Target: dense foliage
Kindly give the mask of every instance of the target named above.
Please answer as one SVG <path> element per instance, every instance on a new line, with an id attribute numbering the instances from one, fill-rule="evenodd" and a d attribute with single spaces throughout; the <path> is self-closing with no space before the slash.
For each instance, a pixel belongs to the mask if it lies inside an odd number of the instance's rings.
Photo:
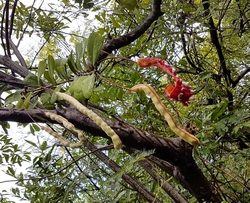
<path id="1" fill-rule="evenodd" d="M 35 1 L 29 6 L 26 1 L 9 0 L 0 2 L 1 15 L 0 90 L 1 97 L 0 120 L 2 129 L 0 137 L 0 163 L 6 168 L 5 173 L 16 180 L 10 191 L 6 190 L 1 191 L 1 202 L 12 202 L 9 195 L 31 202 L 196 202 L 250 202 L 250 118 L 249 114 L 250 62 L 250 4 L 248 0 L 179 0 L 175 1 L 165 0 L 116 0 L 81 1 L 60 0 L 50 3 Z M 194 98 L 188 107 L 164 97 L 163 92 L 166 85 L 173 82 L 167 75 L 155 68 L 140 69 L 135 62 L 138 58 L 153 57 L 164 59 L 175 68 L 179 76 L 191 86 L 194 91 Z M 150 84 L 157 92 L 179 125 L 191 124 L 193 131 L 202 144 L 194 148 L 175 136 L 146 94 L 128 91 L 132 86 L 144 83 Z M 115 150 L 106 134 L 84 114 L 80 114 L 73 106 L 57 98 L 53 91 L 59 91 L 68 93 L 98 114 L 119 136 L 124 145 L 123 149 Z M 85 133 L 87 140 L 86 146 L 78 148 L 65 147 L 40 128 L 44 125 L 73 142 L 77 142 L 77 135 L 44 115 L 45 110 L 62 116 Z M 16 129 L 25 128 L 18 139 Z M 20 172 L 19 167 L 29 164 L 24 172 Z M 13 129 L 12 122 L 17 122 L 18 128 Z"/>

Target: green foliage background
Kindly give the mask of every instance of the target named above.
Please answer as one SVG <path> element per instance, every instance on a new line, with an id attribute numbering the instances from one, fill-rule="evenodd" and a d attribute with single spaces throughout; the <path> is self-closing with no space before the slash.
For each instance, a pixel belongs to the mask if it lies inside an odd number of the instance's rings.
<path id="1" fill-rule="evenodd" d="M 147 16 L 151 10 L 151 2 L 146 0 L 142 1 L 81 1 L 75 2 L 64 0 L 59 2 L 60 11 L 55 10 L 59 6 L 51 3 L 48 9 L 28 6 L 20 2 L 17 8 L 14 21 L 14 33 L 17 40 L 22 39 L 22 35 L 31 37 L 37 35 L 42 42 L 38 45 L 39 49 L 24 56 L 32 74 L 23 79 L 32 94 L 27 93 L 23 99 L 19 90 L 9 90 L 6 85 L 1 84 L 0 93 L 5 99 L 1 101 L 1 107 L 31 109 L 37 107 L 47 109 L 55 109 L 56 98 L 47 92 L 40 94 L 35 92 L 40 85 L 51 85 L 51 89 L 62 90 L 72 93 L 79 101 L 88 100 L 106 110 L 101 116 L 106 117 L 118 116 L 123 120 L 151 133 L 166 137 L 176 137 L 166 125 L 164 120 L 155 109 L 150 99 L 144 93 L 134 94 L 120 87 L 131 87 L 136 84 L 146 83 L 152 85 L 157 91 L 180 125 L 190 121 L 197 127 L 198 137 L 202 144 L 197 150 L 195 157 L 202 171 L 211 182 L 219 188 L 225 202 L 250 202 L 249 188 L 250 172 L 250 142 L 249 89 L 250 79 L 249 74 L 241 74 L 250 68 L 250 28 L 249 23 L 250 13 L 248 0 L 234 1 L 210 1 L 210 9 L 217 31 L 226 66 L 231 76 L 231 83 L 227 82 L 216 47 L 212 42 L 209 27 L 209 18 L 204 11 L 204 1 L 162 1 L 163 15 L 150 29 L 134 42 L 114 52 L 96 67 L 98 74 L 92 70 L 103 45 L 109 37 L 115 38 L 134 30 Z M 55 144 L 56 140 L 44 140 L 40 145 L 29 138 L 26 142 L 32 149 L 28 152 L 22 151 L 20 147 L 9 138 L 8 134 L 10 125 L 6 122 L 1 122 L 3 132 L 0 137 L 0 163 L 7 166 L 6 173 L 17 180 L 10 193 L 16 197 L 33 202 L 146 202 L 121 179 L 121 175 L 125 172 L 137 179 L 150 191 L 165 203 L 172 201 L 156 181 L 139 166 L 137 162 L 153 152 L 144 152 L 130 156 L 125 153 L 109 150 L 104 152 L 118 164 L 122 166 L 121 172 L 115 174 L 94 156 L 84 149 L 66 149 Z M 140 69 L 132 61 L 139 57 L 153 57 L 162 58 L 175 67 L 181 78 L 189 83 L 195 92 L 195 99 L 187 108 L 164 98 L 163 93 L 164 86 L 172 82 L 170 78 L 154 68 Z M 191 202 L 197 201 L 184 188 L 169 175 L 164 173 L 159 169 L 158 173 L 161 174 Z M 86 135 L 93 144 L 102 145 L 107 143 L 106 139 Z M 28 161 L 30 165 L 25 174 L 19 173 L 16 166 Z M 41 133 L 39 126 L 31 123 L 29 132 L 34 135 Z M 92 13 L 96 16 L 88 23 L 84 20 Z M 73 79 L 81 78 L 80 82 L 73 87 Z M 70 27 L 75 22 L 79 23 L 79 29 Z M 84 87 L 84 94 L 78 94 L 80 87 Z M 76 139 L 70 134 L 65 135 L 71 140 Z M 58 132 L 63 132 L 63 128 L 56 126 Z M 12 202 L 5 198 L 2 202 Z M 2 191 L 3 196 L 10 192 Z M 79 160 L 72 165 L 72 160 Z M 62 148 L 62 154 L 57 148 Z M 11 71 L 6 69 L 6 74 Z M 2 0 L 1 10 L 4 4 Z"/>

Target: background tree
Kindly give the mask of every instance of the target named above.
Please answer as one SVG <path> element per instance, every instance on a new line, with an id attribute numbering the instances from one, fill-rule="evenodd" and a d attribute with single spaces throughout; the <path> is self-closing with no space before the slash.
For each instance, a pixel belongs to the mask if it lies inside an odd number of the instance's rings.
<path id="1" fill-rule="evenodd" d="M 16 179 L 17 187 L 13 187 L 11 191 L 12 195 L 31 202 L 195 202 L 246 202 L 250 201 L 249 170 L 250 124 L 249 109 L 249 85 L 250 57 L 249 53 L 250 19 L 250 4 L 247 0 L 235 1 L 228 0 L 220 1 L 162 1 L 158 0 L 128 1 L 81 1 L 73 2 L 65 0 L 44 7 L 42 3 L 35 1 L 30 7 L 21 2 L 9 0 L 1 3 L 1 42 L 0 69 L 1 98 L 0 119 L 2 128 L 0 161 L 7 166 L 6 173 Z M 177 72 L 195 91 L 195 100 L 187 107 L 163 97 L 163 88 L 170 83 L 168 76 L 153 68 L 141 69 L 134 63 L 139 57 L 157 57 L 165 60 L 175 68 Z M 187 130 L 197 135 L 201 142 L 200 146 L 195 148 L 174 135 L 149 98 L 143 93 L 136 94 L 125 89 L 141 83 L 150 84 L 164 100 L 166 106 L 180 125 L 185 124 Z M 73 106 L 57 98 L 52 91 L 58 91 L 71 93 L 86 106 L 98 114 L 119 136 L 124 146 L 121 150 L 115 150 L 104 131 L 85 115 L 81 113 Z M 47 117 L 44 112 L 50 112 L 62 116 L 86 134 L 87 142 L 84 147 L 74 149 L 63 146 L 55 140 L 46 135 L 47 140 L 41 138 L 46 133 L 41 128 L 46 123 L 49 129 L 62 135 L 72 142 L 77 142 L 77 135 L 56 121 Z M 29 132 L 37 137 L 37 143 L 30 137 L 26 137 L 26 145 L 31 146 L 30 150 L 24 150 L 8 136 L 11 121 L 22 127 L 29 126 Z M 37 36 L 40 40 L 38 51 L 27 50 L 23 45 L 28 37 Z M 18 172 L 18 167 L 29 161 L 30 166 L 25 173 Z M 2 191 L 2 202 L 12 202 L 5 198 L 6 191 Z M 96 17 L 91 21 L 84 20 L 91 13 Z M 71 28 L 77 20 L 78 28 Z M 85 78 L 76 84 L 76 78 Z M 65 150 L 61 154 L 58 149 Z"/>

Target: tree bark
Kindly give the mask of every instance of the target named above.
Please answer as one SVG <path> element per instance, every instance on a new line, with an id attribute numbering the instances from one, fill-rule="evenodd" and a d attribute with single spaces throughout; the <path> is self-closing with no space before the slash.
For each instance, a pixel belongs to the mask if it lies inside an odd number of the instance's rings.
<path id="1" fill-rule="evenodd" d="M 205 201 L 208 202 L 221 202 L 221 199 L 218 193 L 212 189 L 211 185 L 197 165 L 192 156 L 192 146 L 179 138 L 169 139 L 151 134 L 146 131 L 141 130 L 127 123 L 119 121 L 120 122 L 115 122 L 109 119 L 103 119 L 118 135 L 126 147 L 141 150 L 155 150 L 154 156 L 159 158 L 172 164 L 176 168 L 173 172 L 174 177 L 178 180 L 180 184 L 196 197 L 199 202 Z M 63 116 L 78 128 L 91 134 L 94 136 L 98 136 L 109 139 L 109 138 L 100 127 L 95 124 L 90 118 L 82 114 L 72 106 L 68 108 L 62 108 L 57 111 L 52 109 L 51 112 L 59 114 Z M 0 108 L 0 121 L 11 121 L 23 123 L 31 123 L 35 121 L 45 123 L 49 119 L 44 114 L 42 110 L 28 110 L 10 109 Z M 55 121 L 50 120 L 48 122 L 56 123 Z"/>

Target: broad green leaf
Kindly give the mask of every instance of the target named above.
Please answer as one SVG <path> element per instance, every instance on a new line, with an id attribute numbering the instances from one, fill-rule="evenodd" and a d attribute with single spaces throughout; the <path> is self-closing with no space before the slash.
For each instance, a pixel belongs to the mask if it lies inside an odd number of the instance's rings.
<path id="1" fill-rule="evenodd" d="M 27 75 L 24 79 L 23 82 L 28 85 L 38 85 L 38 77 L 37 76 L 33 74 L 31 74 Z"/>
<path id="2" fill-rule="evenodd" d="M 51 78 L 49 73 L 50 72 L 46 71 L 44 73 L 44 78 L 51 84 L 55 84 L 55 82 L 54 78 Z"/>
<path id="3" fill-rule="evenodd" d="M 81 61 L 83 54 L 83 48 L 82 43 L 77 43 L 75 44 L 76 58 L 76 65 L 77 69 L 81 71 L 82 69 L 81 65 Z"/>
<path id="4" fill-rule="evenodd" d="M 83 51 L 82 54 L 82 58 L 81 58 L 83 65 L 87 71 L 88 69 L 89 71 L 89 66 L 87 64 L 86 60 L 87 58 L 86 51 L 88 40 L 85 38 L 83 38 L 82 43 L 81 41 Z"/>
<path id="5" fill-rule="evenodd" d="M 72 53 L 71 53 L 68 58 L 68 65 L 71 71 L 76 74 L 77 72 L 77 68 L 75 64 L 74 58 Z"/>
<path id="6" fill-rule="evenodd" d="M 94 89 L 94 92 L 96 92 L 105 90 L 105 87 L 101 85 L 100 85 Z"/>
<path id="7" fill-rule="evenodd" d="M 40 145 L 40 149 L 43 151 L 47 149 L 48 147 L 47 142 L 45 141 Z"/>
<path id="8" fill-rule="evenodd" d="M 89 76 L 82 76 L 78 78 L 74 81 L 72 83 L 69 89 L 70 93 L 74 96 L 74 98 L 80 101 L 85 99 L 89 99 L 92 96 L 94 87 L 94 80 L 95 82 L 94 74 L 93 74 Z"/>
<path id="9" fill-rule="evenodd" d="M 6 172 L 7 174 L 13 177 L 15 177 L 15 169 L 14 171 L 13 167 L 8 167 L 8 170 Z"/>
<path id="10" fill-rule="evenodd" d="M 104 39 L 99 33 L 95 32 L 91 33 L 88 39 L 87 48 L 88 57 L 91 63 L 92 64 L 94 65 L 102 48 L 103 42 L 104 44 Z"/>
<path id="11" fill-rule="evenodd" d="M 41 78 L 45 71 L 47 65 L 46 60 L 42 60 L 44 61 L 40 61 L 38 67 L 38 82 L 40 85 Z"/>
<path id="12" fill-rule="evenodd" d="M 55 59 L 55 67 L 56 67 L 55 69 L 58 75 L 61 79 L 67 79 L 67 81 L 70 77 L 67 72 L 66 67 L 66 66 L 68 59 L 62 58 L 58 58 L 60 59 Z"/>
<path id="13" fill-rule="evenodd" d="M 45 92 L 40 95 L 40 100 L 42 104 L 49 103 L 50 102 L 50 98 L 53 97 L 51 95 L 53 94 L 49 92 Z"/>
<path id="14" fill-rule="evenodd" d="M 32 96 L 32 92 L 28 92 L 24 97 L 25 98 L 20 98 L 20 99 L 16 105 L 16 108 L 25 109 L 29 109 L 27 108 L 32 107 L 32 105 L 30 100 Z"/>
<path id="15" fill-rule="evenodd" d="M 115 16 L 111 16 L 111 20 L 113 25 L 114 25 L 115 28 L 120 28 L 121 26 L 120 25 L 114 17 Z"/>
<path id="16" fill-rule="evenodd" d="M 9 158 L 10 158 L 9 154 L 3 153 L 4 159 L 5 157 L 5 162 L 9 163 L 7 162 L 9 162 Z"/>
<path id="17" fill-rule="evenodd" d="M 215 109 L 212 114 L 211 117 L 211 121 L 213 121 L 220 117 L 225 111 L 228 105 L 228 102 L 226 101 L 222 101 Z"/>
<path id="18" fill-rule="evenodd" d="M 138 71 L 136 71 L 132 74 L 131 79 L 132 84 L 135 84 L 140 77 L 140 75 Z"/>
<path id="19" fill-rule="evenodd" d="M 55 62 L 54 58 L 50 55 L 48 57 L 48 72 L 50 77 L 53 82 L 52 84 L 56 83 L 55 82 L 54 76 L 54 72 L 56 67 L 55 66 Z"/>
<path id="20" fill-rule="evenodd" d="M 30 130 L 30 132 L 33 136 L 35 133 L 35 131 L 32 125 L 29 126 Z"/>
<path id="21" fill-rule="evenodd" d="M 5 105 L 9 104 L 15 101 L 19 101 L 21 98 L 21 94 L 22 90 L 19 90 L 17 91 L 12 94 L 8 95 L 5 99 Z"/>

